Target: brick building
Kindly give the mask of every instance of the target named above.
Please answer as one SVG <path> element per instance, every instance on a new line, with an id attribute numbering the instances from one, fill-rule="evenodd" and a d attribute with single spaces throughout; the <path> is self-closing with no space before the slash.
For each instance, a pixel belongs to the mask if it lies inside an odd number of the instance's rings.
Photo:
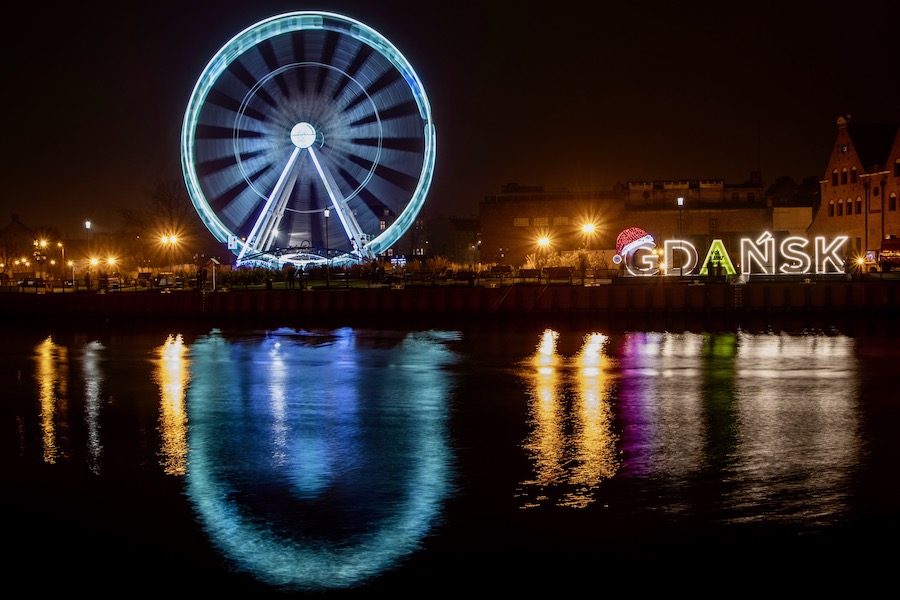
<path id="1" fill-rule="evenodd" d="M 615 252 L 616 238 L 622 230 L 640 226 L 657 240 L 681 237 L 691 241 L 699 248 L 709 246 L 713 239 L 721 239 L 727 248 L 737 248 L 739 238 L 764 231 L 772 231 L 776 213 L 770 200 L 765 198 L 762 180 L 758 173 L 752 173 L 749 181 L 739 184 L 729 184 L 721 180 L 633 181 L 618 185 L 613 190 L 588 192 L 546 191 L 539 187 L 524 187 L 513 184 L 505 186 L 500 194 L 487 196 L 480 204 L 482 262 L 520 266 L 529 254 L 537 253 L 539 237 L 545 236 L 550 239 L 551 251 L 567 252 L 585 248 L 604 251 L 611 257 Z M 778 215 L 785 223 L 798 221 L 798 215 L 791 206 L 781 206 Z M 799 219 L 804 230 L 811 218 L 809 207 L 800 207 Z M 593 231 L 587 234 L 583 229 L 585 223 L 593 224 Z"/>
<path id="2" fill-rule="evenodd" d="M 900 193 L 900 126 L 894 124 L 854 123 L 848 115 L 837 119 L 837 137 L 823 178 L 820 182 L 821 199 L 808 232 L 810 236 L 850 235 L 849 255 L 861 254 L 863 249 L 878 250 L 881 239 L 889 235 L 900 236 L 900 211 L 897 206 Z"/>

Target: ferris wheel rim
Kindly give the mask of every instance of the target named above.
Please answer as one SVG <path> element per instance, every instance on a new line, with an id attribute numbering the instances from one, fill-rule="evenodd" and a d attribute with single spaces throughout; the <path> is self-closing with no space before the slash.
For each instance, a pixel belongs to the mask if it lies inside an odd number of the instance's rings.
<path id="1" fill-rule="evenodd" d="M 193 153 L 200 113 L 206 103 L 210 92 L 228 67 L 260 43 L 285 33 L 315 29 L 349 36 L 375 51 L 401 75 L 422 121 L 421 138 L 423 142 L 421 162 L 414 190 L 395 220 L 382 231 L 368 240 L 368 251 L 373 255 L 379 255 L 391 247 L 405 234 L 421 210 L 433 177 L 436 151 L 435 133 L 430 104 L 421 81 L 409 62 L 390 41 L 377 31 L 357 20 L 337 13 L 320 11 L 293 11 L 266 18 L 246 28 L 231 38 L 213 57 L 206 66 L 194 87 L 184 117 L 181 138 L 181 155 L 182 169 L 191 200 L 201 219 L 216 239 L 222 242 L 236 242 L 240 249 L 243 243 L 212 209 L 201 185 Z M 354 195 L 368 183 L 368 178 L 354 193 Z M 319 63 L 324 68 L 337 68 L 329 64 Z"/>

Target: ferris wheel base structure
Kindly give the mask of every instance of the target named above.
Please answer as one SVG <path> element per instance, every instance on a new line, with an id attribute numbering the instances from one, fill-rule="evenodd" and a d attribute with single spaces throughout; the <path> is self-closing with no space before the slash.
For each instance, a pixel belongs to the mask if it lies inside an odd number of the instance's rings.
<path id="1" fill-rule="evenodd" d="M 286 264 L 343 264 L 372 260 L 385 253 L 410 229 L 421 209 L 431 183 L 435 162 L 435 133 L 429 102 L 418 76 L 400 52 L 379 33 L 358 21 L 333 13 L 304 11 L 283 14 L 260 21 L 233 37 L 209 62 L 194 88 L 185 115 L 181 139 L 182 169 L 191 201 L 211 234 L 234 251 L 236 266 L 253 265 L 276 268 Z"/>

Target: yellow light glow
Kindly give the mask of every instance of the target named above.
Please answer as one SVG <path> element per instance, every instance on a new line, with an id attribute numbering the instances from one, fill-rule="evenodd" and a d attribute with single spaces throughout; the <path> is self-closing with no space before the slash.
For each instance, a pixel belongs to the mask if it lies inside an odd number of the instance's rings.
<path id="1" fill-rule="evenodd" d="M 187 416 L 185 404 L 185 392 L 190 378 L 189 371 L 189 361 L 185 356 L 188 351 L 181 334 L 169 336 L 164 344 L 157 349 L 156 371 L 155 378 L 160 387 L 160 429 L 162 436 L 161 465 L 167 474 L 176 475 L 184 475 L 186 471 L 188 449 L 187 438 Z"/>

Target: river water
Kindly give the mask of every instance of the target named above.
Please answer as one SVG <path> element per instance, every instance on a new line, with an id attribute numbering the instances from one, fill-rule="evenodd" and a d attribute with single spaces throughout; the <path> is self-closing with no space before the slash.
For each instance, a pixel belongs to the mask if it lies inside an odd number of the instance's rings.
<path id="1" fill-rule="evenodd" d="M 35 592 L 160 593 L 228 593 L 238 596 L 505 593 L 529 596 L 711 589 L 730 594 L 751 589 L 834 590 L 836 585 L 880 589 L 895 564 L 899 502 L 900 349 L 892 332 L 878 326 L 856 330 L 723 330 L 634 331 L 588 326 L 517 325 L 401 330 L 351 327 L 226 329 L 73 327 L 37 333 L 19 327 L 5 334 L 0 356 L 3 487 L 7 571 Z"/>

